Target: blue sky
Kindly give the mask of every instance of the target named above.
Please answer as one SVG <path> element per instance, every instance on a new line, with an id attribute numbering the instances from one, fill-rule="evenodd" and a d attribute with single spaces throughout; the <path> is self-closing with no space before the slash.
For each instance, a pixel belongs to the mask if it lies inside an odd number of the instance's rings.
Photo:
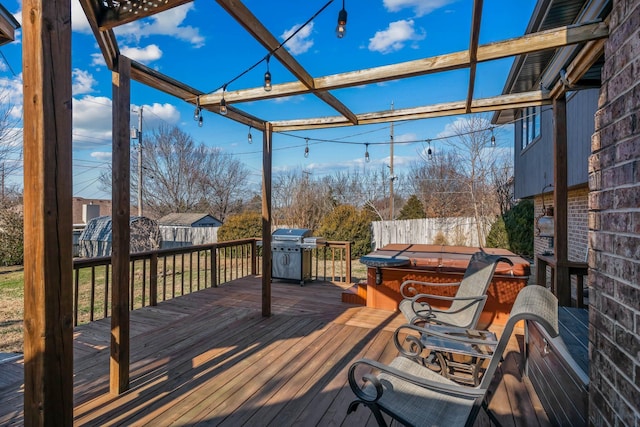
<path id="1" fill-rule="evenodd" d="M 444 54 L 468 49 L 472 0 L 346 0 L 345 7 L 348 12 L 347 36 L 339 40 L 335 35 L 336 19 L 342 3 L 336 0 L 285 46 L 312 76 L 316 77 Z M 163 73 L 205 92 L 213 91 L 234 78 L 266 55 L 266 51 L 214 2 L 199 0 L 143 20 L 119 27 L 115 30 L 122 53 Z M 111 77 L 77 0 L 72 0 L 73 20 L 72 60 L 73 78 L 74 197 L 111 198 L 97 188 L 97 176 L 111 160 Z M 305 169 L 317 177 L 352 168 L 378 168 L 389 163 L 389 146 L 375 144 L 389 140 L 389 124 L 298 132 L 296 137 L 274 134 L 274 171 Z M 247 142 L 248 127 L 204 111 L 204 126 L 199 128 L 193 118 L 193 105 L 134 82 L 131 94 L 132 110 L 144 105 L 144 131 L 163 123 L 179 126 L 196 140 L 237 156 L 251 171 L 250 181 L 258 186 L 261 172 L 261 133 L 252 129 L 253 145 Z M 469 70 L 459 70 L 439 74 L 333 91 L 334 95 L 356 113 L 385 110 L 393 103 L 396 109 L 466 99 Z M 483 21 L 480 33 L 481 44 L 523 35 L 535 4 L 534 0 L 492 0 L 484 2 Z M 327 0 L 294 2 L 246 0 L 245 4 L 275 36 L 282 40 L 319 10 Z M 445 134 L 453 121 L 465 119 L 461 116 L 395 123 L 394 165 L 400 174 L 423 147 L 422 142 L 400 144 L 404 141 L 433 139 Z M 236 105 L 249 113 L 266 120 L 277 120 L 333 116 L 337 113 L 312 95 L 307 95 Z M 0 89 L 6 93 L 3 102 L 11 102 L 16 118 L 22 115 L 21 31 L 17 31 L 17 41 L 0 48 L 7 62 L 0 60 Z M 512 61 L 508 59 L 478 65 L 475 94 L 476 98 L 500 95 Z M 227 87 L 230 91 L 261 86 L 266 64 L 260 65 Z M 269 63 L 274 84 L 295 81 L 294 77 L 273 58 Z M 511 146 L 512 130 L 507 126 L 496 133 L 500 145 Z M 21 2 L 3 1 L 4 6 L 21 21 Z M 314 139 L 348 141 L 362 144 L 342 144 L 315 141 Z M 370 163 L 364 163 L 364 143 L 369 143 Z M 304 157 L 305 138 L 309 138 L 310 156 Z M 137 114 L 132 113 L 132 124 L 138 126 Z M 21 176 L 15 175 L 12 180 L 21 184 Z"/>

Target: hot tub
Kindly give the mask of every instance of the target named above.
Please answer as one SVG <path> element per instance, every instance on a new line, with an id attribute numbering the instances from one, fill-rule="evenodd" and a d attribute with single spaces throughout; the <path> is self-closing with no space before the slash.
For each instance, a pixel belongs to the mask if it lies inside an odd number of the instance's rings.
<path id="1" fill-rule="evenodd" d="M 476 247 L 411 244 L 390 244 L 362 258 L 368 266 L 367 273 L 366 306 L 388 310 L 396 310 L 401 299 L 400 284 L 406 280 L 414 280 L 439 283 L 459 282 L 462 278 L 472 255 L 481 249 Z M 485 252 L 506 257 L 513 261 L 513 266 L 506 263 L 499 263 L 488 291 L 488 298 L 478 325 L 481 329 L 492 325 L 504 325 L 508 317 L 517 293 L 527 284 L 530 273 L 530 262 L 505 249 L 483 248 Z M 419 292 L 449 296 L 455 296 L 456 286 L 444 287 L 423 286 Z M 390 259 L 389 265 L 385 264 L 384 259 Z M 373 262 L 366 262 L 367 258 Z"/>

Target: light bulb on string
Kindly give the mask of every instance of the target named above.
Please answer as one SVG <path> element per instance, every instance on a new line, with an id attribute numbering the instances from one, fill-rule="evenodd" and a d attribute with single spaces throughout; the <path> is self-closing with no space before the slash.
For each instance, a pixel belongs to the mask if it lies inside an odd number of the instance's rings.
<path id="1" fill-rule="evenodd" d="M 433 152 L 431 146 L 431 140 L 427 140 L 428 144 L 428 148 L 427 153 L 428 160 L 432 160 L 433 158 Z"/>
<path id="2" fill-rule="evenodd" d="M 249 144 L 252 144 L 253 141 L 251 131 L 251 127 L 249 127 L 249 129 L 247 139 Z"/>
<path id="3" fill-rule="evenodd" d="M 309 154 L 308 138 L 305 138 L 306 144 L 304 153 L 304 157 L 307 158 L 308 158 Z"/>
<path id="4" fill-rule="evenodd" d="M 220 103 L 220 109 L 219 111 L 221 115 L 227 115 L 228 111 L 227 108 L 227 104 L 225 99 L 224 96 L 226 89 L 226 83 L 223 87 L 222 96 Z"/>
<path id="5" fill-rule="evenodd" d="M 365 145 L 365 162 L 368 163 L 370 162 L 370 155 L 368 151 L 368 147 L 369 145 L 367 142 Z"/>
<path id="6" fill-rule="evenodd" d="M 199 127 L 203 127 L 203 117 L 201 114 L 198 120 L 198 125 Z"/>
<path id="7" fill-rule="evenodd" d="M 264 90 L 268 92 L 272 90 L 272 77 L 269 68 L 269 63 L 271 55 L 272 54 L 268 54 L 266 57 L 267 70 L 264 75 L 264 84 L 263 86 Z"/>
<path id="8" fill-rule="evenodd" d="M 346 34 L 347 12 L 345 8 L 344 1 L 345 0 L 343 0 L 342 9 L 339 11 L 337 27 L 336 28 L 336 34 L 338 38 L 343 38 Z"/>
<path id="9" fill-rule="evenodd" d="M 490 140 L 491 142 L 491 146 L 494 147 L 496 146 L 496 138 L 494 132 L 494 127 L 491 127 L 491 136 Z"/>
<path id="10" fill-rule="evenodd" d="M 196 107 L 194 113 L 194 120 L 197 121 L 198 121 L 201 115 L 201 110 L 199 96 L 196 99 Z"/>

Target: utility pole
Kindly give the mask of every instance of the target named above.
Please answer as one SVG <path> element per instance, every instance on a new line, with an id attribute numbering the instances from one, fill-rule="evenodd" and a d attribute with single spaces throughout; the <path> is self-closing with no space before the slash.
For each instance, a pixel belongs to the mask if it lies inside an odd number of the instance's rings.
<path id="1" fill-rule="evenodd" d="M 138 130 L 137 134 L 138 144 L 138 189 L 137 193 L 138 207 L 138 216 L 143 216 L 142 201 L 142 138 L 143 130 L 142 132 L 143 114 L 143 106 L 140 106 L 138 113 Z"/>
<path id="2" fill-rule="evenodd" d="M 394 178 L 395 180 L 394 171 L 394 124 L 395 123 L 391 122 L 390 129 L 390 185 L 390 217 L 389 219 L 393 221 L 394 217 Z M 391 110 L 394 110 L 394 104 L 392 100 L 391 106 Z"/>

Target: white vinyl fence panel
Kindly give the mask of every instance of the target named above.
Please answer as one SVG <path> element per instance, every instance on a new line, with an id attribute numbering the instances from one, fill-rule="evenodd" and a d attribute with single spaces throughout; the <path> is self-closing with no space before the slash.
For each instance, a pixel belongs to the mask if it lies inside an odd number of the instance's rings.
<path id="1" fill-rule="evenodd" d="M 372 240 L 372 251 L 391 243 L 414 244 L 431 244 L 444 242 L 448 245 L 456 245 L 476 247 L 484 245 L 484 237 L 481 245 L 474 217 L 453 217 L 449 218 L 430 218 L 406 220 L 384 221 L 376 221 L 372 222 L 373 235 Z M 485 237 L 489 229 L 493 218 L 483 218 L 482 228 Z"/>

